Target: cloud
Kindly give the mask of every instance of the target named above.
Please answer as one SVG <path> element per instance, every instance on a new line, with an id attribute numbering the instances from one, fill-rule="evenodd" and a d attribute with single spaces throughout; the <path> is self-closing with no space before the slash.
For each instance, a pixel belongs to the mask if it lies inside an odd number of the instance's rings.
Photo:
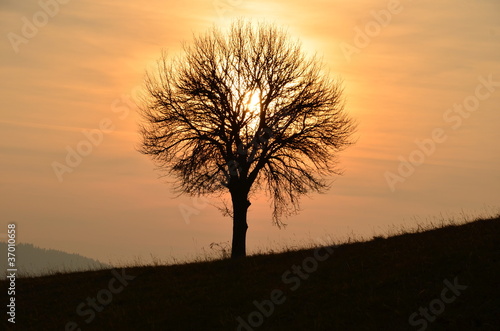
<path id="1" fill-rule="evenodd" d="M 34 238 L 46 241 L 46 246 L 59 235 L 65 236 L 59 241 L 86 240 L 79 247 L 88 246 L 87 255 L 100 258 L 99 248 L 93 249 L 92 226 L 106 224 L 101 236 L 109 241 L 104 246 L 120 255 L 120 241 L 112 227 L 119 225 L 124 238 L 133 238 L 140 224 L 161 224 L 167 218 L 175 232 L 167 233 L 170 245 L 188 249 L 193 233 L 180 219 L 178 205 L 182 200 L 171 200 L 170 187 L 158 180 L 152 162 L 135 151 L 137 114 L 132 110 L 123 120 L 113 109 L 114 102 L 141 85 L 145 69 L 158 58 L 163 48 L 173 55 L 180 51 L 182 41 L 191 40 L 193 34 L 240 16 L 288 25 L 291 35 L 303 41 L 306 50 L 321 55 L 331 73 L 343 77 L 348 109 L 360 123 L 358 144 L 340 155 L 340 164 L 347 172 L 334 183 L 333 190 L 304 204 L 311 207 L 288 222 L 305 228 L 311 212 L 321 209 L 317 223 L 326 228 L 356 222 L 364 226 L 398 220 L 406 214 L 439 212 L 439 205 L 473 208 L 499 194 L 497 182 L 500 159 L 498 149 L 499 116 L 495 107 L 500 103 L 500 90 L 482 104 L 460 130 L 451 132 L 449 140 L 392 196 L 384 182 L 383 173 L 397 166 L 399 155 L 407 156 L 415 147 L 414 140 L 426 138 L 435 127 L 445 126 L 442 116 L 445 111 L 475 91 L 478 76 L 492 74 L 500 81 L 500 22 L 498 18 L 500 4 L 497 0 L 426 2 L 401 0 L 404 9 L 348 63 L 340 48 L 341 42 L 354 44 L 355 27 L 363 28 L 373 17 L 372 12 L 386 9 L 388 1 L 252 1 L 246 0 L 219 16 L 213 1 L 120 1 L 74 0 L 60 6 L 60 11 L 15 53 L 6 36 L 9 32 L 21 33 L 22 17 L 30 19 L 41 8 L 38 1 L 3 0 L 0 4 L 1 27 L 0 62 L 2 105 L 1 135 L 2 181 L 8 195 L 2 208 L 3 216 L 23 223 L 23 236 L 29 241 Z M 116 127 L 68 178 L 63 184 L 59 183 L 51 167 L 53 161 L 64 161 L 67 145 L 74 148 L 83 138 L 82 129 L 96 129 L 103 118 L 110 118 Z M 215 223 L 222 218 L 207 210 L 199 214 L 203 224 Z M 198 236 L 215 231 L 204 224 L 195 231 Z M 154 234 L 157 244 L 163 241 L 166 225 Z M 257 214 L 256 219 L 269 220 L 268 214 Z M 268 239 L 265 234 L 254 241 Z M 89 238 L 80 239 L 83 231 Z M 141 230 L 143 237 L 150 232 Z"/>

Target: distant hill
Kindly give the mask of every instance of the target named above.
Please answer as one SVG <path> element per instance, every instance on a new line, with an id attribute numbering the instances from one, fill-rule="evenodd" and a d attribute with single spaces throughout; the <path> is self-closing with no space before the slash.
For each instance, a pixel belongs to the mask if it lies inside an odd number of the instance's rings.
<path id="1" fill-rule="evenodd" d="M 40 248 L 30 244 L 20 243 L 16 245 L 16 263 L 19 276 L 37 276 L 51 274 L 58 272 L 66 272 L 85 271 L 98 269 L 109 268 L 110 266 L 93 259 L 82 256 L 78 254 L 72 254 L 57 250 Z M 7 243 L 0 241 L 0 250 L 2 258 L 0 260 L 0 270 L 7 270 Z M 4 280 L 6 275 L 2 271 L 0 278 Z"/>
<path id="2" fill-rule="evenodd" d="M 139 266 L 122 269 L 91 271 L 16 279 L 16 325 L 9 324 L 4 317 L 0 323 L 6 330 L 155 330 L 252 331 L 257 330 L 290 331 L 373 330 L 378 331 L 469 330 L 500 330 L 500 218 L 479 220 L 463 225 L 454 225 L 417 233 L 407 233 L 387 238 L 379 237 L 367 242 L 356 242 L 313 249 L 290 251 L 277 254 L 257 255 L 238 260 L 223 260 L 166 266 Z M 0 281 L 0 288 L 7 288 L 6 281 Z"/>

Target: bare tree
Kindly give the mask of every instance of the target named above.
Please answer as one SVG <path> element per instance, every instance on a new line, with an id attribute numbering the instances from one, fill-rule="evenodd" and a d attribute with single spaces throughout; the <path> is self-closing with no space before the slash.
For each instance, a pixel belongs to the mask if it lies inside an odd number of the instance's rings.
<path id="1" fill-rule="evenodd" d="M 215 27 L 204 35 L 195 37 L 193 44 L 185 44 L 183 56 L 170 60 L 164 53 L 158 64 L 158 71 L 147 75 L 147 94 L 141 108 L 144 121 L 141 130 L 143 140 L 139 151 L 151 156 L 161 170 L 177 179 L 175 188 L 178 192 L 196 196 L 229 191 L 232 204 L 233 232 L 231 257 L 246 256 L 247 212 L 252 194 L 258 190 L 265 190 L 269 194 L 273 211 L 273 222 L 280 227 L 282 218 L 298 211 L 300 196 L 311 192 L 324 192 L 329 186 L 324 179 L 339 172 L 335 166 L 336 154 L 353 142 L 349 139 L 355 128 L 354 122 L 344 111 L 341 84 L 325 75 L 320 61 L 303 53 L 299 42 L 291 40 L 287 32 L 274 25 L 239 20 L 225 33 Z"/>

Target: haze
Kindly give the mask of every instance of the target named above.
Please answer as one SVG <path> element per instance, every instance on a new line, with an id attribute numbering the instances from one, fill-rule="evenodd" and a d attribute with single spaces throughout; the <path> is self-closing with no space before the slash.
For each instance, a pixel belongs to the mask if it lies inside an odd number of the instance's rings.
<path id="1" fill-rule="evenodd" d="M 163 49 L 174 55 L 181 51 L 181 44 L 214 25 L 226 26 L 235 17 L 262 19 L 289 27 L 291 35 L 301 40 L 305 50 L 322 57 L 330 74 L 342 78 L 345 87 L 346 109 L 358 122 L 357 143 L 341 154 L 339 161 L 345 175 L 336 178 L 329 193 L 303 199 L 301 213 L 288 219 L 285 231 L 272 226 L 270 210 L 265 196 L 256 196 L 249 211 L 248 251 L 297 245 L 328 236 L 341 239 L 352 235 L 369 237 L 434 217 L 460 217 L 462 213 L 473 215 L 499 207 L 500 183 L 500 3 L 494 0 L 424 1 L 248 1 L 150 1 L 146 4 L 135 1 L 60 0 L 22 1 L 1 1 L 1 111 L 0 128 L 2 233 L 6 233 L 8 223 L 16 222 L 18 239 L 22 242 L 79 254 L 106 262 L 129 261 L 137 257 L 181 260 L 203 255 L 211 243 L 231 240 L 231 221 L 207 202 L 173 194 L 165 179 L 159 180 L 151 160 L 135 151 L 140 138 L 137 132 L 138 117 L 134 106 L 146 69 L 152 67 Z M 79 149 L 85 153 L 79 157 L 67 155 Z"/>

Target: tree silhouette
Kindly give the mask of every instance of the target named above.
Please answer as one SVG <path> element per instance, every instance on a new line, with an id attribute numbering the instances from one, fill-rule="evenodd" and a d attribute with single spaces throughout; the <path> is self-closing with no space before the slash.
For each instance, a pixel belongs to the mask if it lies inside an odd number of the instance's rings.
<path id="1" fill-rule="evenodd" d="M 291 39 L 286 31 L 274 25 L 237 20 L 226 33 L 215 27 L 204 35 L 195 37 L 193 43 L 184 45 L 184 54 L 170 61 L 164 52 L 158 63 L 158 70 L 147 74 L 146 82 L 147 92 L 140 109 L 144 121 L 141 127 L 142 140 L 140 151 L 152 157 L 159 169 L 176 179 L 175 191 L 193 196 L 229 192 L 232 204 L 233 232 L 231 258 L 246 256 L 247 210 L 251 204 L 249 199 L 254 192 L 264 189 L 268 193 L 273 211 L 273 223 L 283 226 L 282 217 L 298 212 L 300 196 L 311 192 L 323 192 L 329 187 L 324 177 L 340 173 L 336 167 L 336 153 L 352 143 L 350 137 L 356 126 L 344 110 L 341 84 L 323 74 L 322 63 L 315 57 L 308 57 L 302 51 L 300 43 Z"/>

